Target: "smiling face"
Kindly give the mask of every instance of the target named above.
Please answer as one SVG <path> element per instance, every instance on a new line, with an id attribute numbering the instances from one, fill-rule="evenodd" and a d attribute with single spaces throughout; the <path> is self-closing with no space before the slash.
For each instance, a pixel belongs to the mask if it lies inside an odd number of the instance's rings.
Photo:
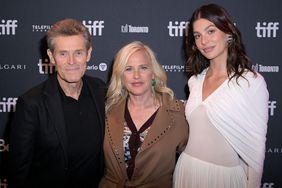
<path id="1" fill-rule="evenodd" d="M 220 30 L 211 22 L 209 20 L 200 18 L 193 23 L 193 32 L 196 46 L 203 56 L 212 61 L 225 61 L 226 63 L 228 51 L 227 34 L 226 34 Z"/>
<path id="2" fill-rule="evenodd" d="M 151 64 L 149 58 L 143 50 L 139 50 L 135 52 L 128 58 L 128 59 L 123 75 L 122 81 L 124 86 L 128 91 L 129 95 L 136 96 L 140 96 L 151 95 L 152 91 L 151 84 L 153 77 L 152 65 Z"/>
<path id="3" fill-rule="evenodd" d="M 80 35 L 75 35 L 71 36 L 59 36 L 54 39 L 54 50 L 53 54 L 49 48 L 47 52 L 51 62 L 56 66 L 57 74 L 58 81 L 62 84 L 74 84 L 80 82 L 83 75 L 85 74 L 87 62 L 90 60 L 92 48 L 91 47 L 88 51 L 86 47 L 86 42 L 84 38 Z"/>

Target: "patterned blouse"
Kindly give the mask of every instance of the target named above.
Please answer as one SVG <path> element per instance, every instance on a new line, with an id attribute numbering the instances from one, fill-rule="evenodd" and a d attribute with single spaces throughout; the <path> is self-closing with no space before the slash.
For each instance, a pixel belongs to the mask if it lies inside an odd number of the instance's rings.
<path id="1" fill-rule="evenodd" d="M 135 125 L 131 117 L 128 109 L 127 102 L 126 103 L 124 117 L 125 119 L 123 135 L 123 139 L 124 155 L 127 171 L 128 177 L 130 179 L 133 173 L 135 165 L 135 158 L 146 136 L 147 135 L 151 125 L 154 120 L 158 110 L 145 122 L 139 130 L 137 130 Z"/>

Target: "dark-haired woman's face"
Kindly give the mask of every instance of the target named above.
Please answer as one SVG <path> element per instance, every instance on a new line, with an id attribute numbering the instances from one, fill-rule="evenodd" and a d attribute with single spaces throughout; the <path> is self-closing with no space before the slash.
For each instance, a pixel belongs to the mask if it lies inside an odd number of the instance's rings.
<path id="1" fill-rule="evenodd" d="M 217 28 L 213 23 L 206 19 L 200 19 L 196 20 L 193 24 L 193 32 L 196 45 L 201 54 L 211 61 L 226 61 L 227 59 L 227 45 L 228 47 L 227 38 L 227 34 L 226 34 Z"/>

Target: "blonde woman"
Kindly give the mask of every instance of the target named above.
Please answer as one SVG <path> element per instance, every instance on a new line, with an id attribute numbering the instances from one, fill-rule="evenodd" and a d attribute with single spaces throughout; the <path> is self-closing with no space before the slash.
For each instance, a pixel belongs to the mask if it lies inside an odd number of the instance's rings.
<path id="1" fill-rule="evenodd" d="M 167 87 L 166 83 L 167 79 L 165 72 L 157 61 L 153 51 L 147 46 L 139 41 L 135 41 L 125 46 L 117 53 L 107 94 L 106 109 L 106 125 L 104 145 L 105 163 L 105 174 L 100 184 L 100 187 L 158 187 L 167 188 L 172 187 L 172 178 L 176 160 L 176 153 L 182 151 L 185 147 L 188 135 L 188 126 L 185 117 L 183 104 L 174 98 L 173 91 Z"/>

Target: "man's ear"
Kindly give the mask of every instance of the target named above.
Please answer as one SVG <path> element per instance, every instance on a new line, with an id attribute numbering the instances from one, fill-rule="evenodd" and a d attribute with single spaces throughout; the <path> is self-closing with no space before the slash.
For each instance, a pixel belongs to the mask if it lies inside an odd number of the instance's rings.
<path id="1" fill-rule="evenodd" d="M 55 60 L 54 59 L 53 54 L 50 49 L 47 49 L 47 54 L 49 58 L 51 63 L 54 64 L 55 64 Z"/>
<path id="2" fill-rule="evenodd" d="M 92 47 L 90 47 L 87 52 L 87 62 L 91 59 Z"/>

